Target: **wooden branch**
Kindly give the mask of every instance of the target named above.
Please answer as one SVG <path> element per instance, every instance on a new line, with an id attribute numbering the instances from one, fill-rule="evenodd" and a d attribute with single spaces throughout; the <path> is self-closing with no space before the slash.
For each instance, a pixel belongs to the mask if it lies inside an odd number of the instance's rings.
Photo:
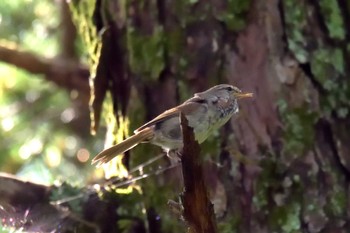
<path id="1" fill-rule="evenodd" d="M 77 90 L 81 96 L 85 96 L 88 101 L 89 97 L 89 73 L 88 68 L 80 64 L 70 60 L 57 58 L 44 58 L 30 52 L 20 50 L 15 48 L 11 48 L 0 43 L 0 61 L 17 67 L 26 71 L 30 73 L 37 74 L 42 74 L 48 80 L 53 82 L 59 86 L 69 90 Z"/>
<path id="2" fill-rule="evenodd" d="M 0 217 L 2 221 L 1 223 L 3 226 L 10 227 L 17 229 L 22 229 L 27 232 L 52 232 L 58 230 L 61 232 L 69 232 L 73 229 L 81 229 L 77 232 L 99 232 L 97 227 L 98 226 L 79 217 L 73 213 L 67 208 L 61 207 L 50 203 L 50 197 L 51 193 L 56 187 L 47 186 L 21 180 L 9 174 L 0 173 Z"/>
<path id="3" fill-rule="evenodd" d="M 12 175 L 4 173 L 0 173 L 0 218 L 2 226 L 20 229 L 26 232 L 59 232 L 63 233 L 74 232 L 105 233 L 120 232 L 116 223 L 120 216 L 115 212 L 120 204 L 115 202 L 111 203 L 106 200 L 100 200 L 97 196 L 97 192 L 92 192 L 88 189 L 78 190 L 83 197 L 76 200 L 77 206 L 73 207 L 69 205 L 69 202 L 58 203 L 52 202 L 52 198 L 55 200 L 58 194 L 64 200 L 64 196 L 67 189 L 63 185 L 59 186 L 46 186 L 22 180 Z M 137 224 L 140 228 L 142 224 Z M 133 231 L 136 232 L 144 232 L 142 231 Z"/>
<path id="4" fill-rule="evenodd" d="M 194 136 L 193 129 L 188 126 L 188 122 L 185 116 L 181 113 L 180 117 L 182 129 L 184 146 L 183 153 L 181 158 L 185 191 L 182 195 L 182 199 L 184 210 L 183 217 L 189 225 L 188 233 L 218 233 L 213 206 L 209 199 L 208 194 L 203 175 L 202 162 L 200 156 L 200 147 Z"/>
<path id="5" fill-rule="evenodd" d="M 67 58 L 77 60 L 79 59 L 77 52 L 76 45 L 77 33 L 76 28 L 72 20 L 72 17 L 68 1 L 64 0 L 58 0 L 60 1 L 56 1 L 56 3 L 60 11 L 60 19 L 61 21 L 59 26 L 60 32 L 60 38 L 59 36 L 60 42 L 60 49 L 59 54 L 60 52 L 60 57 L 65 58 Z"/>

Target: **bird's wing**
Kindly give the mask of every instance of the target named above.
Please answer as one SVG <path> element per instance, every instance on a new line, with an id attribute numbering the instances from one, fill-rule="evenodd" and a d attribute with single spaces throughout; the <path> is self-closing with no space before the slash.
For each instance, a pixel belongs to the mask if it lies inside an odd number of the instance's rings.
<path id="1" fill-rule="evenodd" d="M 173 117 L 179 117 L 180 112 L 182 112 L 185 114 L 187 114 L 199 108 L 202 103 L 205 102 L 205 99 L 195 96 L 182 104 L 176 107 L 170 109 L 162 113 L 152 120 L 143 125 L 134 131 L 134 133 L 136 133 L 146 128 Z"/>
<path id="2" fill-rule="evenodd" d="M 157 116 L 157 117 L 143 125 L 134 131 L 134 133 L 136 133 L 144 129 L 145 128 L 149 127 L 156 124 L 157 123 L 165 120 L 170 118 L 178 116 L 180 112 L 179 107 L 179 106 L 168 110 Z"/>

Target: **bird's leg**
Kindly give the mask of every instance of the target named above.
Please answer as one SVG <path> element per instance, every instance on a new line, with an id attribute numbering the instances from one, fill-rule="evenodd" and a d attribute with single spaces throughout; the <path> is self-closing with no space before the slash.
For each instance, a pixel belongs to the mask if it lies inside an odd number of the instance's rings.
<path id="1" fill-rule="evenodd" d="M 184 221 L 183 213 L 184 209 L 183 208 L 183 203 L 182 205 L 181 200 L 180 198 L 179 202 L 177 202 L 173 200 L 168 200 L 168 203 L 167 203 L 170 210 L 173 215 L 179 219 Z"/>
<path id="2" fill-rule="evenodd" d="M 173 165 L 181 162 L 181 153 L 177 150 L 169 150 L 168 152 L 167 150 L 167 155 L 170 161 L 171 165 Z"/>
<path id="3" fill-rule="evenodd" d="M 181 159 L 182 155 L 182 149 L 180 150 L 176 150 L 175 152 L 178 159 Z"/>

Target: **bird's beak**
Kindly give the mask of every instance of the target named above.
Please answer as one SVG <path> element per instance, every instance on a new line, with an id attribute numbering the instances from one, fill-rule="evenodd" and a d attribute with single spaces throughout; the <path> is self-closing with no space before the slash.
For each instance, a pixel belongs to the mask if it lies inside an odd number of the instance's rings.
<path id="1" fill-rule="evenodd" d="M 235 93 L 232 95 L 238 99 L 244 98 L 253 97 L 253 93 Z"/>

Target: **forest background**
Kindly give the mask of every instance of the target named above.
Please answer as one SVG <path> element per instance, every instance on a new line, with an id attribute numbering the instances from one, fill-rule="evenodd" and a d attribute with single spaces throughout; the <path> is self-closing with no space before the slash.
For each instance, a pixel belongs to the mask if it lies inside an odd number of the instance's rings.
<path id="1" fill-rule="evenodd" d="M 0 213 L 3 232 L 19 229 L 30 231 L 89 232 L 186 232 L 186 224 L 181 220 L 176 206 L 182 189 L 180 167 L 173 167 L 158 147 L 142 145 L 123 158 L 119 157 L 109 165 L 98 169 L 90 164 L 92 157 L 107 146 L 119 141 L 144 122 L 198 92 L 220 83 L 228 83 L 255 94 L 255 99 L 240 102 L 241 113 L 200 146 L 206 182 L 217 217 L 218 232 L 346 233 L 350 227 L 350 144 L 350 104 L 350 2 L 345 0 L 267 0 L 228 0 L 135 1 L 77 0 L 67 2 L 63 0 L 2 0 L 0 4 L 0 136 Z M 134 179 L 146 173 L 151 175 L 137 182 L 125 181 L 126 168 L 136 171 L 132 175 Z M 146 165 L 152 158 L 161 158 L 142 169 L 134 169 L 140 164 Z"/>

